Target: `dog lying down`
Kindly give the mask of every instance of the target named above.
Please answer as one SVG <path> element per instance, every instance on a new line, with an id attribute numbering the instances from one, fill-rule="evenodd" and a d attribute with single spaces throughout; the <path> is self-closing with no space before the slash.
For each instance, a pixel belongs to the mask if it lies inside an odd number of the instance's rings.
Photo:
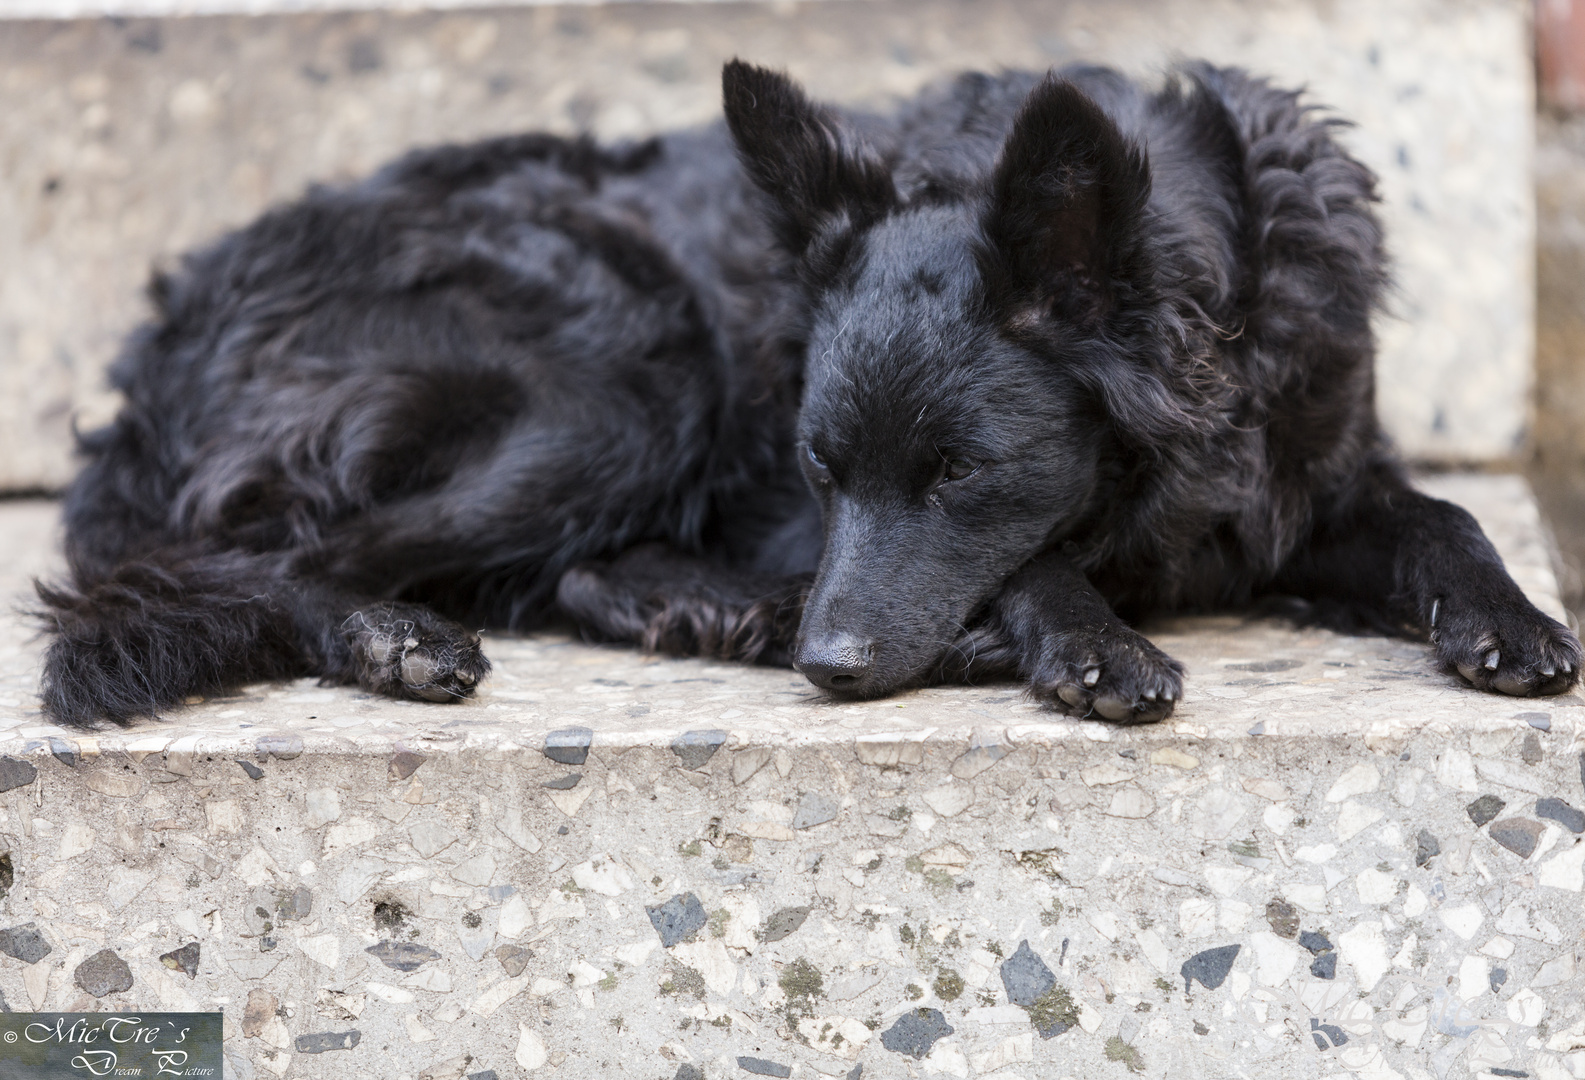
<path id="1" fill-rule="evenodd" d="M 531 134 L 413 153 L 353 187 L 315 189 L 154 278 L 155 318 L 133 335 L 113 373 L 127 400 L 114 424 L 81 438 L 86 466 L 65 501 L 71 585 L 39 587 L 53 629 L 41 694 L 58 722 L 125 721 L 248 681 L 308 675 L 431 702 L 467 698 L 490 669 L 474 627 L 527 628 L 571 620 L 588 638 L 793 667 L 836 696 L 870 697 L 937 681 L 1016 679 L 1058 710 L 1122 722 L 1161 720 L 1181 697 L 1183 668 L 1129 626 L 1150 612 L 1234 609 L 1275 602 L 1304 619 L 1344 630 L 1428 637 L 1439 665 L 1481 690 L 1552 695 L 1575 685 L 1582 653 L 1576 636 L 1528 603 L 1469 514 L 1411 489 L 1374 417 L 1371 318 L 1387 282 L 1372 178 L 1297 95 L 1239 71 L 1188 64 L 1153 90 L 1101 68 L 961 77 L 879 116 L 821 107 L 782 75 L 734 61 L 724 69 L 725 124 L 610 148 Z"/>

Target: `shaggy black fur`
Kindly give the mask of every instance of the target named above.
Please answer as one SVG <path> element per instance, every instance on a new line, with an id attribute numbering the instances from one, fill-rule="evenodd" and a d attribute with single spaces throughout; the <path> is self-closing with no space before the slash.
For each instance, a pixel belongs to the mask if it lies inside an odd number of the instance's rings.
<path id="1" fill-rule="evenodd" d="M 1119 720 L 1158 720 L 1180 697 L 1182 668 L 1125 623 L 1151 611 L 1238 608 L 1275 594 L 1304 598 L 1314 618 L 1360 630 L 1430 636 L 1441 664 L 1478 687 L 1519 695 L 1561 692 L 1577 681 L 1578 640 L 1526 601 L 1469 515 L 1410 489 L 1373 416 L 1371 315 L 1386 281 L 1372 176 L 1334 142 L 1334 128 L 1290 93 L 1236 71 L 1189 65 L 1152 93 L 1105 69 L 963 77 L 879 118 L 816 106 L 784 77 L 734 61 L 724 72 L 726 124 L 612 149 L 533 135 L 415 153 L 355 187 L 316 190 L 197 254 L 152 287 L 157 317 L 132 338 L 114 373 L 128 401 L 115 423 L 82 439 L 88 463 L 66 500 L 71 586 L 40 587 L 54 626 L 42 697 L 60 722 L 124 721 L 249 680 L 309 674 L 430 701 L 467 697 L 488 669 L 472 627 L 525 628 L 568 616 L 591 635 L 668 651 L 793 664 L 834 693 L 870 696 L 938 679 L 1018 677 L 1054 707 Z"/>

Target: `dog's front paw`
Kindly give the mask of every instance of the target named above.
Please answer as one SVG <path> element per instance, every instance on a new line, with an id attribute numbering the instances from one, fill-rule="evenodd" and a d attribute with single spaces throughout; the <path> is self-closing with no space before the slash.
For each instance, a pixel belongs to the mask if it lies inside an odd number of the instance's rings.
<path id="1" fill-rule="evenodd" d="M 1168 717 L 1182 695 L 1183 666 L 1154 646 L 1149 640 L 1127 628 L 1114 625 L 1100 631 L 1062 634 L 1046 642 L 1039 659 L 1028 672 L 1032 694 L 1043 702 L 1074 716 L 1097 716 L 1119 723 L 1152 723 Z"/>
<path id="2" fill-rule="evenodd" d="M 418 605 L 373 605 L 352 613 L 342 625 L 342 633 L 350 646 L 357 682 L 366 688 L 392 696 L 447 703 L 471 696 L 491 666 L 482 652 L 479 635 Z"/>
<path id="3" fill-rule="evenodd" d="M 1433 610 L 1431 639 L 1440 665 L 1478 689 L 1518 696 L 1554 695 L 1568 690 L 1577 683 L 1581 665 L 1581 645 L 1576 635 L 1526 602 L 1499 604 L 1465 604 L 1438 600 Z"/>

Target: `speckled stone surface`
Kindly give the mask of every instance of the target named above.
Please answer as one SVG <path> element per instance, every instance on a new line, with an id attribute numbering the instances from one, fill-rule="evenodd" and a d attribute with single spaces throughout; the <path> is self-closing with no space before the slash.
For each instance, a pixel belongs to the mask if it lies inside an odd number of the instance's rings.
<path id="1" fill-rule="evenodd" d="M 1395 284 L 1382 319 L 1378 398 L 1392 436 L 1416 458 L 1467 462 L 1512 456 L 1523 442 L 1532 383 L 1534 299 L 1533 103 L 1527 4 L 1519 0 L 1004 0 L 879 0 L 865 3 L 647 4 L 170 18 L 3 19 L 3 15 L 388 6 L 370 0 L 0 0 L 0 416 L 0 490 L 63 484 L 70 477 L 70 421 L 93 427 L 114 412 L 102 377 L 122 338 L 146 312 L 141 291 L 150 270 L 316 182 L 346 181 L 416 145 L 536 129 L 620 139 L 718 117 L 720 63 L 734 55 L 789 69 L 821 97 L 873 108 L 951 71 L 1100 61 L 1152 79 L 1177 56 L 1204 57 L 1265 72 L 1358 123 L 1340 135 L 1380 176 Z"/>
<path id="2" fill-rule="evenodd" d="M 71 734 L 43 723 L 31 697 L 38 643 L 9 615 L 0 636 L 0 991 L 14 1009 L 225 1009 L 227 1070 L 236 1078 L 701 1077 L 1296 1078 L 1585 1078 L 1585 841 L 1573 830 L 1585 798 L 1585 699 L 1520 700 L 1478 695 L 1429 670 L 1424 646 L 1213 618 L 1162 624 L 1152 635 L 1191 669 L 1182 712 L 1158 727 L 1124 729 L 1042 713 L 1010 686 L 938 689 L 860 705 L 828 703 L 795 673 L 660 659 L 548 637 L 487 639 L 497 672 L 469 705 L 402 704 L 305 682 L 259 687 L 129 730 Z M 1476 511 L 1538 603 L 1557 604 L 1532 503 L 1517 478 L 1449 476 L 1425 484 Z M 7 595 L 50 564 L 51 504 L 0 505 Z"/>

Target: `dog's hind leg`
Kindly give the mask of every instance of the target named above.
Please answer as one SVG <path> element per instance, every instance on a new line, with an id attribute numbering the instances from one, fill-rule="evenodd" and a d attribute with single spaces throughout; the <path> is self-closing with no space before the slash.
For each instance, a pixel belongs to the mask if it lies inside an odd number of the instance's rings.
<path id="1" fill-rule="evenodd" d="M 46 711 L 64 725 L 84 727 L 102 719 L 121 723 L 157 714 L 192 697 L 216 695 L 249 682 L 315 675 L 332 683 L 354 683 L 387 695 L 444 701 L 467 697 L 488 670 L 477 635 L 419 605 L 364 602 L 315 580 L 295 578 L 285 571 L 286 557 L 239 552 L 181 553 L 166 549 L 74 587 L 39 584 L 44 619 L 54 634 L 45 658 L 41 694 Z"/>
<path id="2" fill-rule="evenodd" d="M 1121 723 L 1157 722 L 1169 715 L 1182 695 L 1182 666 L 1121 620 L 1075 564 L 1062 553 L 1053 551 L 1036 557 L 1018 571 L 992 603 L 985 619 L 956 642 L 942 663 L 941 676 L 950 680 L 1014 676 L 1027 680 L 1032 694 L 1039 700 L 1074 716 L 1098 716 Z"/>
<path id="3" fill-rule="evenodd" d="M 557 606 L 591 636 L 604 640 L 636 642 L 649 650 L 684 656 L 702 656 L 788 666 L 810 581 L 809 576 L 771 576 L 733 569 L 655 543 L 632 548 L 610 563 L 585 563 L 565 571 L 558 582 Z"/>
<path id="4" fill-rule="evenodd" d="M 1272 592 L 1292 594 L 1317 604 L 1319 621 L 1430 638 L 1440 667 L 1478 688 L 1519 696 L 1557 694 L 1572 688 L 1579 679 L 1581 648 L 1575 633 L 1537 609 L 1507 573 L 1499 556 L 1469 512 L 1415 491 L 1393 466 L 1378 463 L 1339 508 L 1317 522 L 1309 541 L 1293 554 L 1270 587 Z"/>

